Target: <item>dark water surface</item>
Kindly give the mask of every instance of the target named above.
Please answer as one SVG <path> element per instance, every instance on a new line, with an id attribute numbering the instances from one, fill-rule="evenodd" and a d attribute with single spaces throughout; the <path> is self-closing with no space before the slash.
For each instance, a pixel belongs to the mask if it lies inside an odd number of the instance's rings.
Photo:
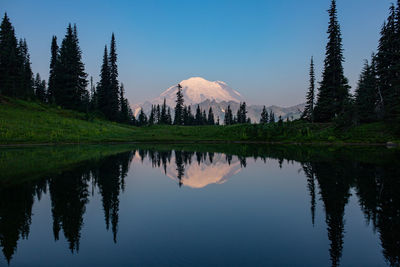
<path id="1" fill-rule="evenodd" d="M 347 147 L 343 148 L 247 145 L 149 146 L 86 146 L 0 149 L 0 257 L 0 266 L 114 266 L 400 266 L 400 151 L 381 148 Z"/>

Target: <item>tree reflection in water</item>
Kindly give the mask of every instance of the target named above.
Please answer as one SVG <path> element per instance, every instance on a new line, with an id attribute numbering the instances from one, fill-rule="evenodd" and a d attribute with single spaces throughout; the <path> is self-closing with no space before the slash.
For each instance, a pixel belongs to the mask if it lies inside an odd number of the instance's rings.
<path id="1" fill-rule="evenodd" d="M 78 253 L 86 206 L 91 198 L 90 187 L 95 186 L 101 196 L 106 230 L 111 227 L 114 242 L 117 242 L 120 196 L 124 190 L 126 177 L 133 158 L 138 158 L 142 162 L 148 160 L 153 168 L 159 168 L 167 175 L 176 180 L 179 186 L 188 186 L 194 188 L 201 188 L 213 183 L 222 184 L 242 168 L 246 168 L 248 158 L 260 159 L 265 162 L 269 159 L 275 159 L 281 169 L 284 159 L 300 163 L 306 178 L 306 186 L 310 196 L 311 224 L 315 224 L 316 203 L 320 198 L 324 207 L 328 238 L 330 242 L 329 252 L 332 266 L 340 266 L 346 225 L 344 220 L 345 208 L 349 201 L 352 188 L 356 194 L 367 223 L 370 223 L 379 234 L 383 254 L 389 266 L 400 266 L 400 188 L 399 151 L 385 152 L 387 156 L 377 157 L 382 151 L 375 152 L 361 149 L 338 149 L 330 151 L 323 148 L 256 146 L 239 146 L 229 146 L 225 148 L 220 146 L 210 152 L 186 149 L 177 149 L 137 148 L 121 153 L 86 161 L 68 168 L 56 174 L 43 174 L 41 178 L 10 185 L 0 183 L 0 245 L 6 259 L 9 263 L 17 249 L 18 239 L 28 239 L 32 214 L 32 207 L 36 199 L 40 200 L 43 194 L 50 193 L 54 240 L 58 240 L 61 230 L 68 242 L 71 253 Z M 19 176 L 10 178 L 18 180 Z"/>

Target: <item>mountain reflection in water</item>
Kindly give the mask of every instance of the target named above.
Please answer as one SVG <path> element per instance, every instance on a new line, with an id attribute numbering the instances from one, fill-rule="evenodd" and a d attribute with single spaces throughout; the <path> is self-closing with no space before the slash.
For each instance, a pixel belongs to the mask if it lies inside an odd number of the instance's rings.
<path id="1" fill-rule="evenodd" d="M 24 254 L 17 254 L 18 243 L 24 240 L 29 241 L 30 230 L 33 218 L 41 215 L 33 212 L 33 205 L 49 195 L 52 221 L 52 229 L 48 229 L 56 242 L 63 236 L 71 253 L 75 255 L 79 254 L 81 241 L 86 242 L 81 232 L 85 225 L 87 208 L 97 195 L 101 203 L 105 229 L 112 231 L 112 243 L 118 244 L 119 237 L 129 233 L 119 232 L 121 195 L 125 194 L 129 195 L 131 188 L 126 188 L 128 174 L 135 172 L 135 166 L 153 166 L 177 183 L 181 190 L 212 190 L 211 185 L 221 189 L 229 183 L 229 179 L 242 172 L 249 162 L 261 164 L 272 163 L 278 168 L 285 168 L 287 164 L 299 164 L 299 177 L 304 178 L 304 189 L 308 196 L 310 217 L 309 224 L 316 225 L 318 203 L 322 204 L 326 226 L 325 234 L 329 244 L 328 250 L 329 264 L 333 266 L 341 266 L 342 262 L 346 231 L 345 209 L 354 195 L 368 225 L 378 234 L 383 266 L 400 266 L 400 187 L 399 152 L 382 149 L 342 148 L 335 149 L 294 147 L 246 146 L 217 147 L 208 149 L 214 152 L 185 149 L 166 149 L 135 147 L 126 148 L 124 152 L 98 157 L 64 167 L 55 171 L 48 169 L 39 170 L 34 179 L 29 179 L 29 174 L 34 172 L 24 165 L 28 173 L 10 171 L 9 168 L 16 168 L 15 155 L 22 150 L 0 150 L 0 240 L 0 245 L 6 262 L 12 265 L 14 258 L 18 262 L 24 262 Z M 278 263 L 260 260 L 259 265 Z M 38 148 L 24 154 L 36 155 Z M 237 265 L 248 263 L 248 259 L 243 259 Z M 188 247 L 195 240 L 186 239 Z M 161 265 L 171 265 L 171 262 L 161 261 Z M 139 265 L 146 265 L 146 262 L 135 262 Z M 264 173 L 268 175 L 269 169 L 264 168 Z M 177 265 L 194 265 L 182 262 Z"/>

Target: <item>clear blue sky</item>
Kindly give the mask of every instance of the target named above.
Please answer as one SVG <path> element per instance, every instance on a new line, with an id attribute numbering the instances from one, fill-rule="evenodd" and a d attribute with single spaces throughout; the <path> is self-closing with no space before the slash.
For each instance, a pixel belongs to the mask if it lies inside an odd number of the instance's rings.
<path id="1" fill-rule="evenodd" d="M 135 103 L 157 96 L 168 87 L 192 76 L 200 76 L 210 80 L 222 80 L 243 94 L 251 104 L 281 105 L 288 106 L 303 102 L 308 84 L 308 71 L 310 56 L 314 55 L 319 81 L 324 58 L 328 17 L 326 10 L 330 7 L 330 0 L 241 0 L 144 0 L 140 1 L 122 0 L 66 0 L 62 1 L 46 0 L 1 0 L 0 9 L 1 14 L 8 13 L 16 29 L 17 37 L 26 37 L 30 51 L 33 70 L 47 79 L 50 54 L 51 35 L 56 35 L 61 41 L 68 23 L 76 23 L 86 70 L 97 82 L 104 46 L 109 43 L 112 31 L 116 34 L 120 81 L 124 83 L 130 102 Z M 342 29 L 345 59 L 345 73 L 354 89 L 363 63 L 377 47 L 380 28 L 387 15 L 391 0 L 338 0 L 339 19 Z"/>

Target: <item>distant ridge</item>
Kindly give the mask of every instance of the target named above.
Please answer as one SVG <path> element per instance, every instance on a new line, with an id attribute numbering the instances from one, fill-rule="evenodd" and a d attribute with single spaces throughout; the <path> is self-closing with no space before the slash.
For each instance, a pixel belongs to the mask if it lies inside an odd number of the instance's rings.
<path id="1" fill-rule="evenodd" d="M 190 105 L 193 113 L 198 105 L 204 110 L 208 111 L 211 106 L 215 115 L 215 119 L 219 118 L 221 123 L 224 120 L 225 112 L 229 104 L 235 115 L 240 103 L 246 100 L 240 93 L 228 86 L 225 82 L 219 81 L 209 81 L 200 77 L 193 77 L 180 82 L 185 102 L 185 105 Z M 152 105 L 162 104 L 165 97 L 167 105 L 171 108 L 172 113 L 175 105 L 177 85 L 175 85 L 170 87 L 158 97 L 150 101 L 133 105 L 133 110 L 136 117 L 142 107 L 146 114 L 150 113 Z M 300 104 L 295 106 L 286 108 L 284 107 L 273 106 L 267 107 L 267 110 L 275 113 L 277 119 L 280 115 L 284 119 L 293 117 L 295 119 L 299 118 L 306 104 Z M 259 121 L 263 106 L 261 105 L 248 105 L 248 115 L 251 119 L 253 123 Z"/>

